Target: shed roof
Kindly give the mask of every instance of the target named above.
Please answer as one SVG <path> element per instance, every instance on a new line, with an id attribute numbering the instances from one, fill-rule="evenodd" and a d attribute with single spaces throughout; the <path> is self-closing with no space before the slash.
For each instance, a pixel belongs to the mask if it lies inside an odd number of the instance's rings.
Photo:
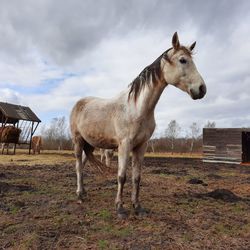
<path id="1" fill-rule="evenodd" d="M 23 120 L 37 122 L 41 122 L 41 121 L 32 110 L 28 107 L 8 103 L 0 102 L 0 122 L 5 122 L 6 118 L 8 119 L 7 122 L 8 123 L 15 123 L 19 120 Z"/>

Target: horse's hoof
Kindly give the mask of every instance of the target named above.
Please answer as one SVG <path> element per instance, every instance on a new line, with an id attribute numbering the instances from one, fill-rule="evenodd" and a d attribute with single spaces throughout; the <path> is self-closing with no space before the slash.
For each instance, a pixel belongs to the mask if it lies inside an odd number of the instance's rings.
<path id="1" fill-rule="evenodd" d="M 117 215 L 119 219 L 123 219 L 123 220 L 128 218 L 128 211 L 122 207 L 119 207 L 117 210 Z"/>
<path id="2" fill-rule="evenodd" d="M 82 191 L 84 192 L 77 192 L 78 203 L 80 204 L 87 199 L 87 195 L 86 191 Z"/>
<path id="3" fill-rule="evenodd" d="M 78 199 L 77 202 L 78 204 L 82 204 L 83 202 L 83 200 L 82 199 Z"/>
<path id="4" fill-rule="evenodd" d="M 144 208 L 139 205 L 135 207 L 134 205 L 134 213 L 136 216 L 145 217 L 149 215 L 150 211 L 150 210 Z"/>

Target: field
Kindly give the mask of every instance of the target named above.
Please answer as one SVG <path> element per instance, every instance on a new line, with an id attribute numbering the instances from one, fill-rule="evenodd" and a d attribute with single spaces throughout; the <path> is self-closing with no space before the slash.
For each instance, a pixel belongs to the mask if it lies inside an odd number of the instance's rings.
<path id="1" fill-rule="evenodd" d="M 113 160 L 111 170 L 107 173 L 101 174 L 89 166 L 84 173 L 88 199 L 82 204 L 77 204 L 75 195 L 76 181 L 73 156 L 71 152 L 55 153 L 45 152 L 39 156 L 28 155 L 21 153 L 14 156 L 0 156 L 0 249 L 250 249 L 250 166 L 204 163 L 197 157 L 188 158 L 182 157 L 178 158 L 164 157 L 157 155 L 145 158 L 145 165 L 143 169 L 140 198 L 144 207 L 151 210 L 147 217 L 136 217 L 132 212 L 130 200 L 131 188 L 130 167 L 124 193 L 125 206 L 131 211 L 128 219 L 122 221 L 116 218 L 114 203 L 116 191 L 116 170 L 117 160 Z"/>

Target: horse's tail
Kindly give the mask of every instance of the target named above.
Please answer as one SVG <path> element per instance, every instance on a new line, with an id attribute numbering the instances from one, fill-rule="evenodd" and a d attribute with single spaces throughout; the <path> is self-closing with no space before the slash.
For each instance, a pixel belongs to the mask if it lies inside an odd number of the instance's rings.
<path id="1" fill-rule="evenodd" d="M 87 146 L 87 144 L 85 148 L 84 146 L 84 151 L 86 155 L 87 158 L 91 164 L 95 167 L 102 173 L 110 169 L 107 166 L 94 156 L 93 151 L 94 150 L 90 147 Z"/>

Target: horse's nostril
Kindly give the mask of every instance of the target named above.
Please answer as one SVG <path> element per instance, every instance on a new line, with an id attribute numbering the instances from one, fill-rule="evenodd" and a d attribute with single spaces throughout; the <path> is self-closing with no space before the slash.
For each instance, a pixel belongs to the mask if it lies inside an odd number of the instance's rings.
<path id="1" fill-rule="evenodd" d="M 202 93 L 204 90 L 204 86 L 202 85 L 199 87 L 199 91 Z"/>
<path id="2" fill-rule="evenodd" d="M 200 84 L 199 91 L 200 91 L 200 95 L 204 96 L 206 93 L 206 87 L 203 83 L 201 86 Z"/>

